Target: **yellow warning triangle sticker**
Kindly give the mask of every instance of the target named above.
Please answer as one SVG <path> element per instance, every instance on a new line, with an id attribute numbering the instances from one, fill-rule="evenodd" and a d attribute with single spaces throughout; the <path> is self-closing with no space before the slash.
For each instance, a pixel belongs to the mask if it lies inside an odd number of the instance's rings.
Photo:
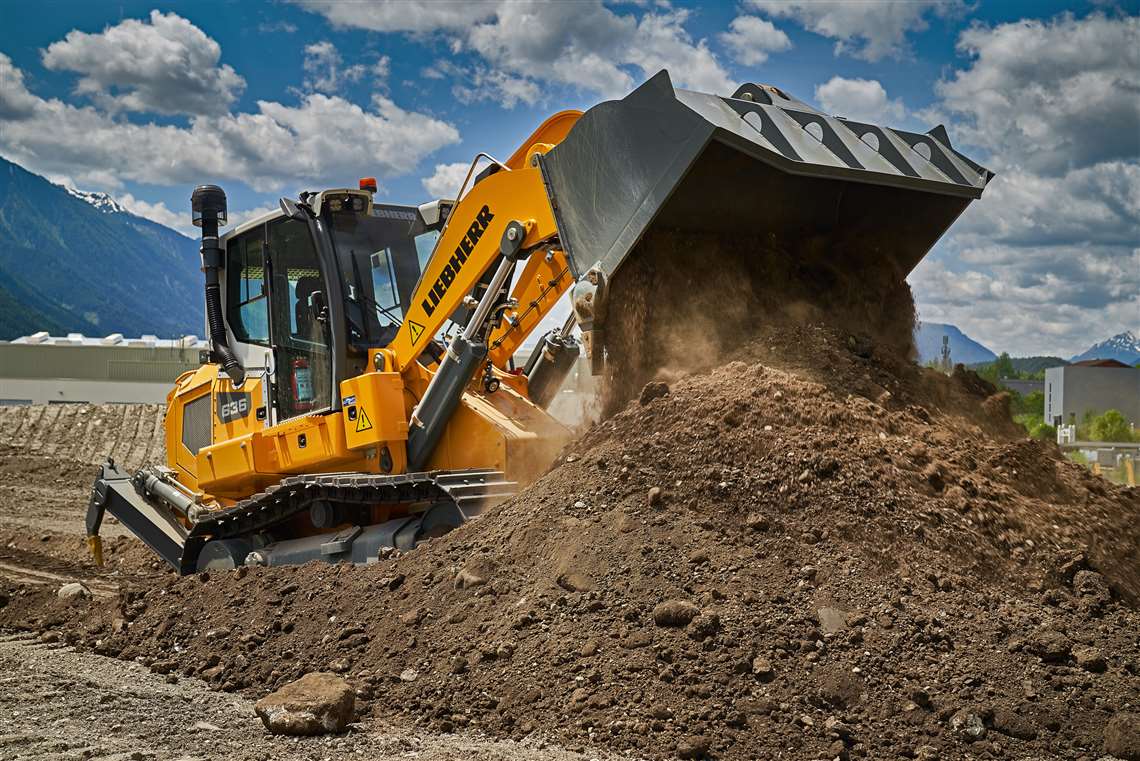
<path id="1" fill-rule="evenodd" d="M 424 326 L 414 321 L 409 320 L 409 326 L 413 343 L 417 343 L 424 330 Z"/>
<path id="2" fill-rule="evenodd" d="M 364 407 L 359 407 L 357 416 L 355 432 L 359 433 L 372 429 L 372 424 L 363 408 Z"/>

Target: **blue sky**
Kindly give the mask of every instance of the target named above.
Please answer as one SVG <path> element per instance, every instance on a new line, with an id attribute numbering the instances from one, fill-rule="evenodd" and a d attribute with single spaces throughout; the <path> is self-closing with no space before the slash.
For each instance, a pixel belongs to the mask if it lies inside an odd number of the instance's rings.
<path id="1" fill-rule="evenodd" d="M 390 200 L 413 203 L 449 191 L 477 151 L 504 157 L 549 113 L 621 95 L 663 66 L 680 86 L 726 94 L 744 81 L 772 83 L 825 110 L 922 131 L 945 121 L 956 147 L 999 171 L 999 178 L 911 277 L 923 319 L 953 322 L 992 347 L 1019 353 L 1073 353 L 1115 331 L 1140 329 L 1140 33 L 1137 2 L 1084 4 L 934 0 L 867 2 L 744 0 L 729 3 L 641 2 L 343 2 L 300 0 L 293 2 L 156 2 L 8 4 L 0 34 L 0 154 L 60 183 L 110 193 L 135 212 L 187 230 L 189 189 L 200 181 L 225 186 L 235 212 L 263 209 L 300 190 L 354 184 L 359 176 L 375 175 Z"/>

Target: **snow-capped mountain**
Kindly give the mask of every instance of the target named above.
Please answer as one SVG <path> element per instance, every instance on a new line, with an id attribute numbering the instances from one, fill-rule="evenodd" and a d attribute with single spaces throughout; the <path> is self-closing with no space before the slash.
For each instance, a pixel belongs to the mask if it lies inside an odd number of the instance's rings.
<path id="1" fill-rule="evenodd" d="M 90 204 L 97 209 L 105 213 L 129 213 L 127 209 L 120 204 L 107 194 L 100 192 L 86 192 L 70 187 L 63 188 L 71 195 Z"/>
<path id="2" fill-rule="evenodd" d="M 1126 364 L 1135 364 L 1140 361 L 1140 339 L 1132 331 L 1125 331 L 1094 345 L 1084 352 L 1071 358 L 1072 362 L 1095 359 L 1115 359 Z"/>

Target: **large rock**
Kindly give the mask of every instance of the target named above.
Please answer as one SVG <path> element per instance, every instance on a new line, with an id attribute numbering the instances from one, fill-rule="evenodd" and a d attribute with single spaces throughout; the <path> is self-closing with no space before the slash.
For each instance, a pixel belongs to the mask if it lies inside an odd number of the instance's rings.
<path id="1" fill-rule="evenodd" d="M 1132 713 L 1117 713 L 1107 724 L 1104 731 L 1104 752 L 1108 753 L 1117 758 L 1127 761 L 1140 761 L 1140 714 Z"/>
<path id="2" fill-rule="evenodd" d="M 685 627 L 700 613 L 700 609 L 692 603 L 682 600 L 669 600 L 660 603 L 653 609 L 653 617 L 656 624 L 662 627 Z"/>
<path id="3" fill-rule="evenodd" d="M 343 732 L 352 718 L 354 709 L 354 692 L 344 680 L 335 674 L 324 672 L 312 672 L 264 697 L 256 703 L 255 710 L 269 731 L 275 734 L 298 735 L 314 735 Z"/>
<path id="4" fill-rule="evenodd" d="M 92 596 L 90 591 L 84 584 L 77 582 L 73 582 L 62 585 L 57 592 L 57 598 L 68 601 L 80 599 L 88 599 Z"/>

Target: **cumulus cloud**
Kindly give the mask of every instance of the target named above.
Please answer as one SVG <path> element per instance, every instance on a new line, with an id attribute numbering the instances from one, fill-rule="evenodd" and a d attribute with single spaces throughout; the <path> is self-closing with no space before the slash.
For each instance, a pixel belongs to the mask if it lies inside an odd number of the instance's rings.
<path id="1" fill-rule="evenodd" d="M 815 88 L 815 97 L 825 112 L 855 120 L 882 124 L 901 121 L 907 114 L 901 99 L 890 99 L 880 81 L 857 78 L 851 79 L 835 76 L 827 82 Z"/>
<path id="2" fill-rule="evenodd" d="M 769 21 L 753 16 L 737 16 L 730 24 L 730 30 L 721 35 L 721 40 L 734 54 L 735 60 L 744 65 L 757 65 L 766 61 L 770 53 L 786 51 L 792 47 L 791 41 L 786 34 Z"/>
<path id="3" fill-rule="evenodd" d="M 1097 14 L 1078 20 L 1068 13 L 1049 21 L 1025 20 L 991 27 L 976 25 L 961 33 L 956 48 L 971 59 L 969 66 L 937 84 L 943 107 L 960 121 L 959 130 L 970 143 L 991 149 L 994 159 L 1003 166 L 1017 165 L 1049 173 L 1114 159 L 1134 159 L 1140 155 L 1140 17 L 1110 18 Z"/>
<path id="4" fill-rule="evenodd" d="M 940 252 L 917 268 L 911 280 L 926 319 L 958 323 L 993 347 L 1023 354 L 1057 353 L 1067 356 L 1112 333 L 1140 328 L 1140 80 L 1139 21 L 1134 17 L 1110 18 L 1096 13 L 1079 20 L 1066 13 L 1053 19 L 971 27 L 961 33 L 957 49 L 969 58 L 965 66 L 938 83 L 939 100 L 929 114 L 947 119 L 960 142 L 975 146 L 986 155 L 978 156 L 999 172 L 980 201 L 974 203 L 953 229 Z"/>
<path id="5" fill-rule="evenodd" d="M 75 72 L 81 75 L 75 91 L 109 109 L 164 114 L 224 114 L 245 88 L 245 81 L 228 65 L 219 65 L 221 50 L 219 45 L 192 23 L 174 13 L 166 14 L 153 10 L 148 21 L 129 19 L 95 34 L 73 30 L 62 40 L 52 43 L 42 54 L 43 65 L 48 69 Z"/>
<path id="6" fill-rule="evenodd" d="M 365 29 L 380 32 L 400 32 L 423 33 L 444 30 L 461 30 L 476 22 L 493 18 L 500 4 L 499 0 L 432 0 L 425 2 L 381 2 L 355 3 L 338 0 L 292 0 L 298 5 L 323 15 L 336 26 Z"/>
<path id="7" fill-rule="evenodd" d="M 381 178 L 410 173 L 425 156 L 460 139 L 454 126 L 434 117 L 403 109 L 386 96 L 375 94 L 368 109 L 338 97 L 315 93 L 304 96 L 296 106 L 260 100 L 255 112 L 191 118 L 188 127 L 121 121 L 90 106 L 79 107 L 54 99 L 42 99 L 27 90 L 20 73 L 6 56 L 0 53 L 0 75 L 5 83 L 0 109 L 9 114 L 0 135 L 0 150 L 11 159 L 41 174 L 66 175 L 87 186 L 115 188 L 127 180 L 162 185 L 199 182 L 204 178 L 240 180 L 261 191 L 275 191 L 287 184 L 332 182 L 336 177 L 356 177 L 366 170 Z"/>
<path id="8" fill-rule="evenodd" d="M 115 200 L 124 208 L 131 213 L 176 230 L 189 237 L 196 237 L 194 227 L 191 222 L 190 216 L 187 212 L 179 213 L 173 211 L 163 202 L 152 203 L 136 197 L 130 193 L 116 195 Z"/>
<path id="9" fill-rule="evenodd" d="M 384 87 L 390 71 L 390 60 L 388 56 L 381 56 L 372 64 L 358 63 L 346 66 L 337 48 L 330 41 L 322 41 L 305 46 L 304 51 L 303 69 L 305 74 L 303 84 L 305 90 L 333 94 L 341 90 L 344 85 L 359 81 L 367 75 L 371 76 L 374 84 L 378 87 Z"/>
<path id="10" fill-rule="evenodd" d="M 432 198 L 438 198 L 455 199 L 470 166 L 469 162 L 456 162 L 458 163 L 437 164 L 432 175 L 421 180 L 422 185 Z"/>
<path id="11" fill-rule="evenodd" d="M 504 104 L 535 103 L 541 92 L 539 82 L 565 85 L 609 97 L 623 96 L 636 84 L 631 67 L 645 77 L 667 67 L 678 85 L 721 93 L 731 92 L 735 87 L 705 40 L 694 40 L 685 27 L 691 12 L 664 6 L 637 14 L 619 14 L 598 0 L 563 3 L 543 3 L 536 0 L 506 0 L 472 3 L 427 2 L 421 6 L 327 2 L 323 0 L 298 0 L 303 7 L 323 14 L 334 24 L 381 31 L 419 33 L 435 32 L 447 40 L 451 55 L 469 52 L 478 57 L 477 65 L 454 65 L 450 76 L 462 75 L 465 81 L 457 83 L 469 100 L 500 98 Z M 438 66 L 428 70 L 431 75 L 444 73 Z"/>
<path id="12" fill-rule="evenodd" d="M 1079 352 L 1095 342 L 1123 330 L 1136 330 L 1140 325 L 1140 281 L 1135 274 L 1140 271 L 1140 249 L 1134 249 L 1124 255 L 1099 253 L 1079 247 L 1051 252 L 1069 258 L 1085 271 L 1083 276 L 1067 278 L 1047 270 L 1032 270 L 1030 279 L 1004 263 L 986 267 L 979 262 L 952 270 L 941 260 L 927 260 L 910 276 L 923 320 L 954 323 L 991 348 L 1018 356 L 1050 354 L 1066 357 Z M 1025 253 L 997 247 L 973 252 L 975 260 L 990 256 L 999 262 Z"/>
<path id="13" fill-rule="evenodd" d="M 835 40 L 835 55 L 844 54 L 870 61 L 876 61 L 886 57 L 900 58 L 909 54 L 910 48 L 906 38 L 907 33 L 928 29 L 928 15 L 946 16 L 962 11 L 965 7 L 961 0 L 880 0 L 876 2 L 854 2 L 848 0 L 746 0 L 745 5 L 772 17 L 790 19 L 812 32 Z"/>

